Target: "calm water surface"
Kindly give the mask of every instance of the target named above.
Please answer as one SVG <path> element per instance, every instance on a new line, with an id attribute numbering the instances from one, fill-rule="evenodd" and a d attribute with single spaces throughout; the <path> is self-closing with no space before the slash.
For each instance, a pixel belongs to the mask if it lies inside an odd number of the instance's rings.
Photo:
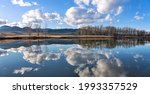
<path id="1" fill-rule="evenodd" d="M 0 76 L 5 77 L 16 77 L 20 76 L 31 77 L 83 77 L 137 77 L 150 77 L 150 45 L 149 41 L 143 40 L 133 40 L 134 39 L 126 40 L 59 40 L 31 41 L 23 40 L 10 42 L 10 41 L 1 42 L 0 45 Z"/>

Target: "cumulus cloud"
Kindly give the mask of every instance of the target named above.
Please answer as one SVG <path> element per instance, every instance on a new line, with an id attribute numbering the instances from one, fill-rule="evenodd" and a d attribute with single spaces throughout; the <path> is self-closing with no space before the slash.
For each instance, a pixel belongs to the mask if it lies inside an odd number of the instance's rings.
<path id="1" fill-rule="evenodd" d="M 0 19 L 0 25 L 5 25 L 7 22 L 7 20 Z"/>
<path id="2" fill-rule="evenodd" d="M 65 22 L 69 24 L 70 25 L 83 25 L 93 23 L 101 18 L 102 16 L 98 13 L 92 9 L 89 9 L 77 7 L 71 7 L 66 13 L 66 15 Z"/>
<path id="3" fill-rule="evenodd" d="M 73 48 L 69 48 L 65 53 L 67 62 L 71 65 L 74 66 L 76 66 L 75 72 L 80 76 L 83 77 L 98 77 L 102 76 L 103 77 L 108 76 L 112 77 L 121 76 L 126 76 L 126 75 L 122 67 L 122 63 L 119 59 L 114 56 L 113 56 L 111 52 L 97 52 L 91 51 L 87 49 L 85 49 L 81 47 L 71 47 Z"/>
<path id="4" fill-rule="evenodd" d="M 88 25 L 96 22 L 109 21 L 109 22 L 112 21 L 112 17 L 110 16 L 116 16 L 122 13 L 123 9 L 122 5 L 123 1 L 124 0 L 74 0 L 74 2 L 79 6 L 75 7 L 72 7 L 70 8 L 66 11 L 65 20 L 66 23 L 73 26 Z"/>
<path id="5" fill-rule="evenodd" d="M 62 22 L 61 17 L 58 13 L 54 12 L 55 13 L 44 13 L 40 10 L 38 9 L 34 9 L 36 10 L 31 10 L 24 14 L 23 13 L 22 19 L 22 23 L 26 24 L 31 23 L 35 23 L 35 24 L 44 22 L 45 20 L 48 21 L 46 20 L 50 21 L 54 20 L 58 22 L 59 23 L 61 23 Z"/>
<path id="6" fill-rule="evenodd" d="M 92 0 L 92 4 L 96 6 L 97 7 L 97 11 L 101 13 L 106 13 L 115 12 L 120 8 L 122 8 L 120 5 L 123 0 Z"/>
<path id="7" fill-rule="evenodd" d="M 24 14 L 23 14 L 22 18 L 23 18 L 22 22 L 25 23 L 31 23 L 29 22 L 34 23 L 39 23 L 43 21 L 43 15 L 42 11 L 41 11 L 38 9 L 34 10 L 31 10 Z"/>
<path id="8" fill-rule="evenodd" d="M 35 26 L 36 25 L 41 25 L 42 26 L 45 21 L 47 21 L 54 22 L 54 21 L 58 23 L 56 24 L 63 24 L 63 20 L 61 19 L 63 19 L 60 15 L 60 14 L 56 12 L 48 13 L 49 12 L 43 13 L 40 9 L 36 9 L 34 10 L 30 10 L 22 15 L 22 20 L 17 22 L 18 21 L 13 22 L 5 23 L 7 22 L 3 20 L 0 20 L 0 25 L 6 23 L 5 26 L 6 25 L 11 26 L 26 27 L 27 25 L 32 23 L 33 29 Z"/>
<path id="9" fill-rule="evenodd" d="M 37 2 L 33 2 L 29 3 L 31 2 L 26 2 L 23 0 L 11 0 L 12 4 L 21 6 L 22 7 L 35 5 L 38 5 Z"/>

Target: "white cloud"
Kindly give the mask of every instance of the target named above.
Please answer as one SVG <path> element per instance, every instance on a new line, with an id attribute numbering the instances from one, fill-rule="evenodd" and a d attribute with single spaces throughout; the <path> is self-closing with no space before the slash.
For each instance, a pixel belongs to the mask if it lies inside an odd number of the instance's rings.
<path id="1" fill-rule="evenodd" d="M 65 18 L 65 22 L 69 25 L 76 26 L 89 25 L 93 23 L 107 21 L 111 22 L 113 20 L 112 17 L 112 16 L 116 16 L 122 13 L 123 9 L 122 4 L 124 0 L 74 0 L 74 2 L 78 5 L 77 7 L 73 7 L 69 8 L 66 12 Z"/>
<path id="2" fill-rule="evenodd" d="M 116 16 L 122 13 L 123 12 L 123 8 L 120 6 L 119 6 L 115 14 Z"/>
<path id="3" fill-rule="evenodd" d="M 114 77 L 122 76 L 126 76 L 126 75 L 122 67 L 122 62 L 111 53 L 111 51 L 106 52 L 100 51 L 96 51 L 96 52 L 88 50 L 88 49 L 83 48 L 79 46 L 75 47 L 73 47 L 68 49 L 65 53 L 67 62 L 71 65 L 76 67 L 75 71 L 79 76 L 84 77 L 98 77 L 102 76 L 103 77 L 107 76 Z"/>
<path id="4" fill-rule="evenodd" d="M 145 13 L 141 14 L 138 10 L 135 14 L 135 16 L 133 18 L 137 21 L 143 20 L 145 16 Z"/>
<path id="5" fill-rule="evenodd" d="M 142 16 L 137 15 L 133 17 L 135 18 L 134 19 L 138 21 L 144 19 L 144 17 Z"/>
<path id="6" fill-rule="evenodd" d="M 82 0 L 84 4 L 89 5 L 90 1 L 91 0 Z"/>
<path id="7" fill-rule="evenodd" d="M 32 4 L 36 6 L 39 5 L 37 2 L 32 2 Z"/>
<path id="8" fill-rule="evenodd" d="M 0 19 L 0 25 L 5 25 L 7 22 L 7 20 Z"/>
<path id="9" fill-rule="evenodd" d="M 62 20 L 61 16 L 57 13 L 56 12 L 52 13 L 44 13 L 40 10 L 38 9 L 34 9 L 36 10 L 31 10 L 24 14 L 23 13 L 22 19 L 22 23 L 26 24 L 31 23 L 35 24 L 40 23 L 41 23 L 48 20 L 49 21 L 50 21 L 54 20 L 58 22 L 58 24 L 62 22 Z"/>
<path id="10" fill-rule="evenodd" d="M 44 19 L 51 21 L 52 21 L 52 20 L 57 22 L 57 24 L 63 24 L 62 18 L 63 19 L 60 15 L 59 13 L 55 12 L 52 13 L 44 13 Z"/>
<path id="11" fill-rule="evenodd" d="M 75 3 L 81 7 L 85 7 L 83 6 L 86 5 L 88 6 L 90 2 L 90 0 L 74 0 Z"/>
<path id="12" fill-rule="evenodd" d="M 34 10 L 31 10 L 24 14 L 23 14 L 22 18 L 22 22 L 25 23 L 41 23 L 43 20 L 43 15 L 42 11 L 41 11 L 38 9 Z"/>
<path id="13" fill-rule="evenodd" d="M 123 0 L 92 0 L 92 4 L 96 6 L 97 7 L 97 11 L 101 13 L 105 13 L 116 12 L 120 6 L 121 9 L 121 6 L 120 5 Z"/>
<path id="14" fill-rule="evenodd" d="M 29 3 L 31 2 L 26 2 L 23 0 L 11 0 L 12 4 L 21 6 L 22 7 L 35 5 L 38 5 L 37 2 L 33 2 Z"/>
<path id="15" fill-rule="evenodd" d="M 58 24 L 63 24 L 63 20 L 61 19 L 63 19 L 60 15 L 60 14 L 56 12 L 48 13 L 49 12 L 43 13 L 40 9 L 36 9 L 34 10 L 30 10 L 22 15 L 22 20 L 18 21 L 17 23 L 17 21 L 11 22 L 8 23 L 7 20 L 1 20 L 0 18 L 0 25 L 5 25 L 3 24 L 10 26 L 27 27 L 26 26 L 31 23 L 32 23 L 32 27 L 34 28 L 36 24 L 37 25 L 38 24 L 42 26 L 43 24 L 44 26 L 44 22 L 47 21 L 54 22 L 54 21 Z"/>
<path id="16" fill-rule="evenodd" d="M 110 14 L 109 14 L 105 17 L 105 21 L 112 22 L 112 19 Z"/>
<path id="17" fill-rule="evenodd" d="M 5 25 L 13 27 L 14 26 L 23 27 L 27 25 L 21 22 L 15 22 L 17 21 L 13 22 L 10 22 Z"/>
<path id="18" fill-rule="evenodd" d="M 89 9 L 77 7 L 71 7 L 66 13 L 65 22 L 68 24 L 73 26 L 74 25 L 78 25 L 76 26 L 90 24 L 95 22 L 101 19 L 102 18 L 103 18 L 101 15 L 92 9 Z"/>

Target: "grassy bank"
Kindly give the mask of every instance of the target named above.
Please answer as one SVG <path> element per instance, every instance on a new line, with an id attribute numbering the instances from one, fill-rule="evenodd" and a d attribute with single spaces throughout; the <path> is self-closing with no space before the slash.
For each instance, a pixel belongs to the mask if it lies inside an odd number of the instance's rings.
<path id="1" fill-rule="evenodd" d="M 106 36 L 92 35 L 38 35 L 40 36 L 36 35 L 7 35 L 9 36 L 5 35 L 7 36 L 1 36 L 0 39 L 47 39 L 54 38 L 59 39 L 64 38 L 68 39 L 81 38 L 104 38 L 102 39 L 107 38 L 114 38 L 111 36 Z"/>
<path id="2" fill-rule="evenodd" d="M 92 39 L 107 39 L 122 38 L 150 38 L 150 36 L 120 36 L 122 37 L 109 36 L 95 35 L 47 35 L 49 34 L 45 35 L 38 35 L 40 36 L 36 35 L 30 35 L 25 34 L 21 35 L 10 35 L 0 36 L 0 39 L 87 39 L 85 38 Z"/>

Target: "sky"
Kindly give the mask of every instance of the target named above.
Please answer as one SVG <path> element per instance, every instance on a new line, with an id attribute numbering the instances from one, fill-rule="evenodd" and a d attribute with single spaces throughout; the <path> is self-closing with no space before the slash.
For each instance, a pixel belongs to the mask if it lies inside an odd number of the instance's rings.
<path id="1" fill-rule="evenodd" d="M 23 27 L 28 26 L 37 27 L 35 26 L 40 25 L 44 28 L 54 28 L 52 29 L 61 28 L 78 28 L 80 27 L 89 25 L 94 26 L 104 25 L 105 26 L 109 26 L 109 25 L 117 27 L 130 27 L 140 29 L 149 30 L 150 32 L 150 0 L 0 0 L 0 26 L 5 25 L 12 26 L 16 26 Z"/>

